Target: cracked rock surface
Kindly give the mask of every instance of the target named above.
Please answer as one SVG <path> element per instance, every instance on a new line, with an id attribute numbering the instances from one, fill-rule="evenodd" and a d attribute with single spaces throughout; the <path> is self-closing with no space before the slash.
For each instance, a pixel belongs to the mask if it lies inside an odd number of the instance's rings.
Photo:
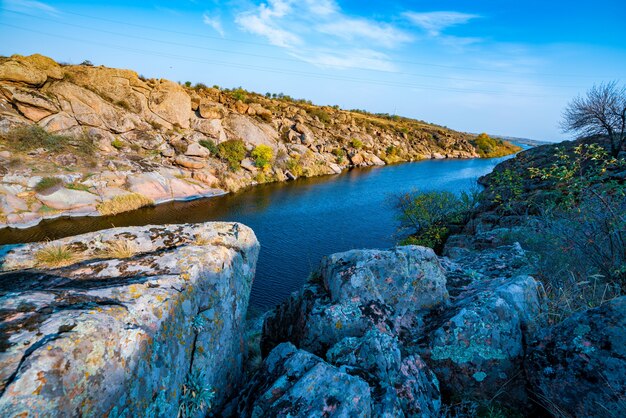
<path id="1" fill-rule="evenodd" d="M 157 416 L 176 416 L 183 386 L 188 375 L 202 370 L 205 387 L 215 392 L 214 404 L 219 405 L 240 384 L 243 352 L 242 330 L 260 245 L 251 229 L 236 223 L 206 223 L 111 229 L 50 242 L 4 247 L 0 250 L 2 266 L 0 276 L 0 416 L 18 416 L 23 413 L 35 416 L 141 416 L 149 412 Z M 44 268 L 37 257 L 41 249 L 52 245 L 59 246 L 72 253 L 73 261 L 64 267 Z M 108 258 L 107 247 L 114 242 L 126 242 L 133 252 L 126 258 Z"/>

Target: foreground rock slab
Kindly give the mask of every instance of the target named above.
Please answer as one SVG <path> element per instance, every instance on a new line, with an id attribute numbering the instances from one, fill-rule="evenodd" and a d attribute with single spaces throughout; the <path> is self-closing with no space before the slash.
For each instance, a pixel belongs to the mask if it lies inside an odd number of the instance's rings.
<path id="1" fill-rule="evenodd" d="M 539 402 L 555 415 L 566 416 L 595 417 L 624 416 L 626 410 L 626 297 L 622 296 L 596 308 L 576 314 L 550 329 L 539 339 L 530 344 L 526 366 L 529 381 L 536 388 L 534 394 Z"/>
<path id="2" fill-rule="evenodd" d="M 213 393 L 212 405 L 219 406 L 240 383 L 243 351 L 242 330 L 259 248 L 255 235 L 249 228 L 237 223 L 208 223 L 193 225 L 150 226 L 139 228 L 119 228 L 78 236 L 44 244 L 38 243 L 1 248 L 2 271 L 0 278 L 0 416 L 168 416 L 176 416 L 187 384 L 196 384 Z M 42 251 L 52 248 L 69 253 L 71 258 L 64 267 L 46 268 Z M 192 377 L 200 381 L 189 382 Z"/>

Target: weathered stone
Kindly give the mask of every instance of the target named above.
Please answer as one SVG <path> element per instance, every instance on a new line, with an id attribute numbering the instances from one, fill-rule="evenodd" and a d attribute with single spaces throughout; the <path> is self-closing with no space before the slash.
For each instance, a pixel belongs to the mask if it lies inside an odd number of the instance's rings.
<path id="1" fill-rule="evenodd" d="M 169 184 L 165 177 L 158 173 L 154 172 L 150 172 L 129 176 L 127 179 L 128 189 L 132 192 L 141 194 L 155 201 L 169 199 L 171 195 Z"/>
<path id="2" fill-rule="evenodd" d="M 35 253 L 48 244 L 37 243 L 1 249 L 4 272 L 0 294 L 1 317 L 0 338 L 3 348 L 0 352 L 0 416 L 145 416 L 177 416 L 184 384 L 190 379 L 203 388 L 214 391 L 213 407 L 218 408 L 233 393 L 241 378 L 243 350 L 241 335 L 259 247 L 253 232 L 242 224 L 224 223 L 208 223 L 197 225 L 149 226 L 141 228 L 118 228 L 65 239 L 52 244 L 65 245 L 76 253 L 77 263 L 49 271 L 40 270 L 24 271 L 14 270 L 36 266 Z M 129 242 L 136 250 L 136 255 L 130 259 L 101 260 L 107 242 Z M 198 246 L 198 236 L 205 242 Z"/>
<path id="3" fill-rule="evenodd" d="M 523 342 L 526 330 L 531 327 L 533 322 L 538 320 L 542 305 L 539 295 L 539 284 L 529 276 L 521 276 L 513 279 L 496 279 L 480 281 L 458 296 L 454 304 L 440 320 L 443 324 L 429 337 L 430 347 L 423 354 L 441 382 L 443 392 L 450 396 L 490 399 L 506 393 L 500 400 L 515 405 L 524 405 L 527 401 L 524 382 L 521 371 L 524 352 Z"/>
<path id="4" fill-rule="evenodd" d="M 47 57 L 37 54 L 29 56 L 14 55 L 4 62 L 0 63 L 0 80 L 4 80 L 14 82 L 19 82 L 27 84 L 39 86 L 46 82 L 48 78 L 60 79 L 63 78 L 63 70 L 55 61 Z"/>
<path id="5" fill-rule="evenodd" d="M 175 163 L 185 168 L 196 169 L 200 169 L 206 167 L 206 163 L 200 159 L 192 157 L 182 156 L 184 155 L 180 155 L 175 158 Z"/>
<path id="6" fill-rule="evenodd" d="M 357 377 L 348 374 L 326 363 L 320 358 L 302 350 L 298 350 L 291 344 L 285 343 L 276 347 L 267 358 L 258 372 L 244 388 L 238 398 L 236 411 L 232 411 L 232 417 L 324 417 L 328 416 L 347 417 L 370 417 L 372 412 L 370 408 L 370 390 L 366 382 Z"/>
<path id="7" fill-rule="evenodd" d="M 441 402 L 437 378 L 428 368 L 419 356 L 410 356 L 402 360 L 400 346 L 398 339 L 376 329 L 368 331 L 362 338 L 349 337 L 342 340 L 330 349 L 326 356 L 329 362 L 346 370 L 349 374 L 362 377 L 370 386 L 372 395 L 372 406 L 373 416 L 380 417 L 412 416 L 427 417 L 439 417 Z"/>
<path id="8" fill-rule="evenodd" d="M 191 99 L 180 85 L 167 80 L 161 80 L 157 86 L 151 91 L 148 104 L 151 111 L 162 118 L 169 123 L 185 128 L 189 128 L 189 120 L 191 116 Z"/>
<path id="9" fill-rule="evenodd" d="M 335 254 L 323 259 L 319 271 L 302 291 L 279 306 L 266 318 L 261 343 L 262 353 L 267 354 L 277 343 L 289 341 L 318 355 L 324 355 L 328 349 L 345 337 L 360 336 L 373 327 L 395 333 L 411 332 L 418 333 L 423 326 L 423 316 L 429 310 L 445 303 L 447 299 L 443 270 L 433 251 L 424 247 L 406 246 L 385 251 L 379 250 L 356 250 Z"/>
<path id="10" fill-rule="evenodd" d="M 202 118 L 207 119 L 222 119 L 225 115 L 225 108 L 221 105 L 206 101 L 204 100 L 200 102 L 198 110 Z"/>
<path id="11" fill-rule="evenodd" d="M 195 142 L 192 142 L 187 148 L 186 152 L 185 153 L 186 156 L 195 157 L 207 158 L 211 156 L 211 154 L 208 149 Z"/>
<path id="12" fill-rule="evenodd" d="M 626 411 L 625 397 L 626 383 L 626 297 L 622 296 L 593 309 L 576 314 L 548 330 L 540 338 L 530 343 L 526 360 L 526 372 L 534 392 L 536 401 L 556 416 L 597 417 L 620 416 Z"/>
<path id="13" fill-rule="evenodd" d="M 99 197 L 96 195 L 85 191 L 61 188 L 48 195 L 38 194 L 36 196 L 39 201 L 52 208 L 60 210 L 66 210 L 79 208 L 85 206 L 94 205 L 99 201 Z"/>

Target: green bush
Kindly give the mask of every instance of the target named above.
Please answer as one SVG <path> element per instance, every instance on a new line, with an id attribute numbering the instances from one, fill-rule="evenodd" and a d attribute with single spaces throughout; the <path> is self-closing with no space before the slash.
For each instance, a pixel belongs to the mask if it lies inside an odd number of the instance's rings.
<path id="1" fill-rule="evenodd" d="M 327 112 L 320 108 L 316 108 L 307 110 L 308 114 L 314 117 L 317 116 L 320 121 L 325 124 L 327 124 L 331 123 L 331 117 Z"/>
<path id="2" fill-rule="evenodd" d="M 239 88 L 233 89 L 230 93 L 231 97 L 235 100 L 239 100 L 245 103 L 246 103 L 248 99 L 248 95 L 247 91 L 240 87 Z"/>
<path id="3" fill-rule="evenodd" d="M 415 191 L 395 196 L 395 206 L 397 213 L 397 217 L 400 222 L 400 230 L 404 231 L 409 230 L 412 234 L 403 240 L 401 244 L 421 245 L 433 248 L 437 252 L 441 251 L 447 238 L 453 230 L 458 229 L 468 220 L 471 213 L 475 208 L 478 202 L 478 191 L 463 192 L 458 196 L 448 191 L 439 191 L 423 192 Z"/>
<path id="4" fill-rule="evenodd" d="M 200 139 L 199 144 L 208 150 L 213 155 L 217 155 L 218 151 L 218 148 L 214 142 L 215 141 L 209 140 L 201 140 Z"/>
<path id="5" fill-rule="evenodd" d="M 121 140 L 117 139 L 113 139 L 115 140 L 111 141 L 111 144 L 115 149 L 120 150 L 124 147 L 124 143 Z"/>
<path id="6" fill-rule="evenodd" d="M 363 142 L 356 138 L 353 138 L 350 143 L 353 148 L 357 149 L 361 149 L 363 146 Z"/>
<path id="7" fill-rule="evenodd" d="M 234 171 L 238 170 L 240 166 L 241 161 L 246 157 L 246 151 L 245 144 L 242 140 L 234 139 L 223 142 L 218 145 L 218 155 L 222 160 L 226 161 L 230 169 Z"/>
<path id="8" fill-rule="evenodd" d="M 34 190 L 39 193 L 40 193 L 49 189 L 60 185 L 63 184 L 63 180 L 59 178 L 55 177 L 44 177 L 34 186 Z"/>
<path id="9" fill-rule="evenodd" d="M 256 166 L 264 170 L 269 168 L 271 162 L 273 157 L 273 149 L 267 145 L 261 144 L 256 147 L 252 152 L 251 155 L 254 160 Z"/>
<path id="10" fill-rule="evenodd" d="M 521 148 L 500 139 L 495 139 L 490 137 L 485 133 L 481 133 L 472 141 L 480 157 L 485 158 L 494 158 L 509 155 L 521 150 Z"/>

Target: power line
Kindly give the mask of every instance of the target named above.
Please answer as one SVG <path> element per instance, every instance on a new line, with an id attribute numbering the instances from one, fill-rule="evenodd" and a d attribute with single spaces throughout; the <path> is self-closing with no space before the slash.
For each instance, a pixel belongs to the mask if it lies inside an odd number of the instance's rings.
<path id="1" fill-rule="evenodd" d="M 147 29 L 160 32 L 190 36 L 195 38 L 199 37 L 209 39 L 252 45 L 275 48 L 281 48 L 277 46 L 267 43 L 247 41 L 223 37 L 213 36 L 205 34 L 194 33 L 161 28 L 152 26 L 126 22 L 102 17 L 98 17 L 74 12 L 64 11 L 62 13 L 100 21 L 119 24 L 143 29 Z M 478 71 L 496 73 L 524 75 L 529 75 L 526 72 L 505 70 L 460 66 L 437 64 L 424 62 L 401 60 L 386 60 L 393 63 L 404 64 L 461 70 Z M 531 74 L 537 76 L 560 77 L 589 78 L 616 78 L 584 75 L 580 74 L 533 73 Z M 6 8 L 0 7 L 0 10 L 36 17 L 36 16 Z M 299 51 L 320 52 L 314 49 L 299 48 Z M 272 59 L 286 59 L 275 57 L 265 57 Z M 364 60 L 374 60 L 364 56 Z M 229 51 L 219 51 L 223 53 Z M 468 82 L 473 80 L 464 80 Z"/>
<path id="2" fill-rule="evenodd" d="M 1 8 L 0 10 L 5 10 L 17 14 L 68 26 L 108 34 L 147 41 L 208 51 L 260 58 L 301 63 L 304 60 L 284 57 L 276 57 L 259 54 L 212 48 L 196 45 L 157 39 L 135 35 L 130 35 L 118 32 L 94 28 L 29 14 Z M 427 74 L 410 73 L 398 71 L 392 71 L 359 67 L 350 67 L 355 69 L 397 75 L 402 75 L 455 81 L 476 82 L 486 84 L 495 84 L 525 87 L 571 88 L 584 88 L 587 86 L 557 85 L 546 86 L 539 84 L 527 84 L 511 82 L 490 80 L 489 81 L 456 77 L 439 76 Z"/>
<path id="3" fill-rule="evenodd" d="M 436 87 L 423 85 L 375 80 L 344 76 L 331 76 L 314 73 L 299 71 L 277 69 L 268 67 L 262 67 L 228 62 L 205 60 L 186 56 L 160 52 L 108 44 L 96 41 L 75 38 L 36 30 L 5 23 L 1 25 L 25 31 L 91 45 L 98 45 L 109 48 L 162 57 L 167 58 L 172 58 L 184 61 L 215 65 L 219 65 L 232 68 L 247 69 L 272 73 L 291 75 L 298 75 L 312 78 L 351 82 L 364 84 L 410 88 L 438 91 L 443 91 L 465 93 L 487 94 L 510 97 L 527 97 L 544 98 L 549 96 L 543 95 L 533 95 L 518 93 L 506 93 L 495 91 L 465 89 L 461 88 L 443 87 Z M 551 95 L 548 97 L 565 97 Z"/>

